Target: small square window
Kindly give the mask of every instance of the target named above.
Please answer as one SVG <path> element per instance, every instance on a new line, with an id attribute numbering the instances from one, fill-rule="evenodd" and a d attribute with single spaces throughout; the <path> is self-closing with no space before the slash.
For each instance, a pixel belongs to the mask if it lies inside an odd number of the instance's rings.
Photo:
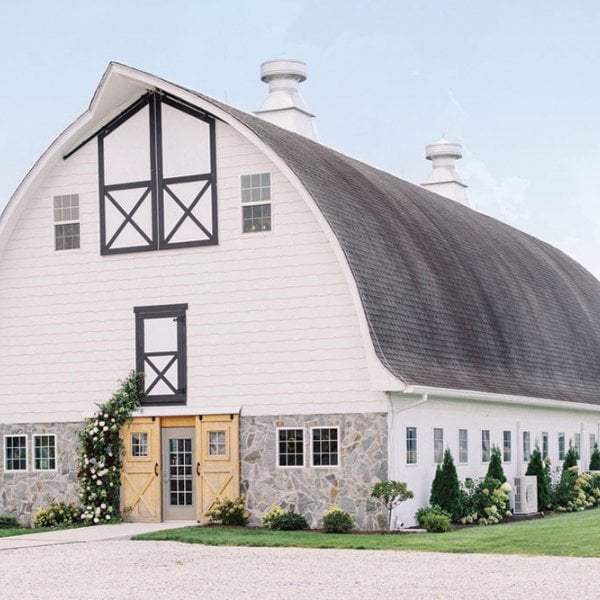
<path id="1" fill-rule="evenodd" d="M 27 471 L 27 439 L 25 435 L 7 435 L 4 439 L 4 446 L 5 450 L 4 457 L 4 471 Z"/>
<path id="2" fill-rule="evenodd" d="M 296 429 L 278 429 L 278 466 L 283 467 L 299 467 L 304 466 L 304 430 L 300 428 Z"/>
<path id="3" fill-rule="evenodd" d="M 226 431 L 210 431 L 208 439 L 208 454 L 211 456 L 226 456 L 227 452 L 226 437 Z"/>
<path id="4" fill-rule="evenodd" d="M 34 442 L 34 470 L 56 470 L 56 437 L 54 434 L 42 435 L 36 435 L 33 436 Z"/>
<path id="5" fill-rule="evenodd" d="M 311 430 L 312 436 L 312 464 L 317 467 L 322 466 L 338 466 L 339 462 L 338 437 L 338 427 L 332 428 L 314 428 Z"/>
<path id="6" fill-rule="evenodd" d="M 147 457 L 149 453 L 148 452 L 148 432 L 137 432 L 131 434 L 131 457 Z"/>
<path id="7" fill-rule="evenodd" d="M 241 175 L 241 200 L 243 205 L 242 210 L 242 229 L 243 233 L 248 233 L 266 231 L 270 231 L 272 227 L 271 212 L 271 177 L 270 173 L 259 173 L 261 174 Z"/>

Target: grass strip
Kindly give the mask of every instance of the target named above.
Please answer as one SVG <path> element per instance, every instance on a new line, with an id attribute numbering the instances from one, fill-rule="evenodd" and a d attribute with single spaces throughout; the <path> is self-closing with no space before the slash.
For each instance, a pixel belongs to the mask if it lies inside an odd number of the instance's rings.
<path id="1" fill-rule="evenodd" d="M 137 536 L 136 540 L 171 541 L 219 546 L 286 547 L 385 550 L 404 550 L 461 553 L 483 553 L 591 557 L 600 557 L 600 510 L 596 509 L 579 513 L 553 514 L 541 519 L 491 526 L 470 527 L 443 534 L 332 534 L 306 531 L 274 531 L 259 529 L 208 527 L 189 527 L 156 532 Z"/>

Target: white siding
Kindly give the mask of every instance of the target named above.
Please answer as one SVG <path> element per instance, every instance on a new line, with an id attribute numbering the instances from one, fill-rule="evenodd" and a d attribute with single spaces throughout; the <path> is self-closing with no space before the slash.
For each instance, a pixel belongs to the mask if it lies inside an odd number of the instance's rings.
<path id="1" fill-rule="evenodd" d="M 468 477 L 476 479 L 486 475 L 489 463 L 482 463 L 481 430 L 490 430 L 491 446 L 498 446 L 502 452 L 504 430 L 511 431 L 512 458 L 510 463 L 503 463 L 504 472 L 511 486 L 514 476 L 526 474 L 527 462 L 523 458 L 522 450 L 523 444 L 522 431 L 530 431 L 531 451 L 537 443 L 542 450 L 542 432 L 549 433 L 549 453 L 554 473 L 563 466 L 558 456 L 558 433 L 564 431 L 566 449 L 576 433 L 582 433 L 582 450 L 580 468 L 587 469 L 590 459 L 589 434 L 600 432 L 600 414 L 596 412 L 514 405 L 466 400 L 440 400 L 432 399 L 420 404 L 420 398 L 411 398 L 394 395 L 390 417 L 390 478 L 407 482 L 408 488 L 414 492 L 415 498 L 400 505 L 396 512 L 397 523 L 403 523 L 407 526 L 414 524 L 414 514 L 418 508 L 428 505 L 432 483 L 436 468 L 433 452 L 433 428 L 444 428 L 444 448 L 451 449 L 460 482 Z M 406 465 L 406 427 L 417 427 L 417 464 Z M 465 465 L 458 462 L 459 429 L 468 429 L 468 461 Z"/>
<path id="2" fill-rule="evenodd" d="M 353 300 L 331 247 L 312 214 L 293 187 L 257 149 L 226 125 L 217 123 L 219 246 L 99 256 L 97 146 L 93 140 L 67 160 L 57 164 L 30 198 L 0 260 L 0 422 L 53 421 L 77 420 L 91 413 L 94 403 L 104 401 L 135 362 L 134 306 L 188 303 L 188 406 L 181 409 L 145 409 L 146 414 L 242 409 L 244 414 L 301 413 L 383 410 L 384 394 L 370 391 L 365 355 Z M 272 172 L 273 200 L 273 232 L 241 235 L 240 174 Z M 81 209 L 81 250 L 53 251 L 52 195 L 79 193 Z"/>

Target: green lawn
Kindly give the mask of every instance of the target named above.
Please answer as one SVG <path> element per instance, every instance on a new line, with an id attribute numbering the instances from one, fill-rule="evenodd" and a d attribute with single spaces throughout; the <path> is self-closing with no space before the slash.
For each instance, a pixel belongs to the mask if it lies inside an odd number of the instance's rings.
<path id="1" fill-rule="evenodd" d="M 553 515 L 540 519 L 502 525 L 473 527 L 443 534 L 329 534 L 310 532 L 278 532 L 266 530 L 210 527 L 190 527 L 141 535 L 134 538 L 140 540 L 162 540 L 209 545 L 327 548 L 343 548 L 389 550 L 406 550 L 469 553 L 486 553 L 600 557 L 600 509 L 578 513 Z"/>
<path id="2" fill-rule="evenodd" d="M 43 532 L 44 530 L 40 529 L 18 528 L 14 528 L 12 529 L 0 529 L 0 537 L 6 537 L 26 534 Z"/>

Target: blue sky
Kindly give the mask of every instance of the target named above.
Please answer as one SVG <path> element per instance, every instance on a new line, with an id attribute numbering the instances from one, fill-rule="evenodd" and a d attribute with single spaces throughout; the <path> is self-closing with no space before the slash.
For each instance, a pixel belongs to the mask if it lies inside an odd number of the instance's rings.
<path id="1" fill-rule="evenodd" d="M 117 60 L 193 88 L 250 112 L 259 108 L 268 88 L 259 81 L 259 63 L 270 58 L 299 58 L 308 64 L 309 79 L 300 88 L 308 106 L 315 113 L 322 143 L 419 184 L 427 179 L 431 164 L 424 160 L 424 146 L 443 135 L 463 143 L 465 155 L 458 165 L 474 207 L 560 247 L 600 277 L 600 141 L 600 2 L 583 0 L 570 5 L 555 0 L 493 3 L 477 1 L 377 0 L 370 3 L 350 1 L 176 1 L 103 0 L 99 2 L 22 0 L 0 4 L 0 65 L 4 80 L 0 102 L 0 208 L 6 203 L 30 167 L 60 131 L 85 110 L 108 61 Z"/>

